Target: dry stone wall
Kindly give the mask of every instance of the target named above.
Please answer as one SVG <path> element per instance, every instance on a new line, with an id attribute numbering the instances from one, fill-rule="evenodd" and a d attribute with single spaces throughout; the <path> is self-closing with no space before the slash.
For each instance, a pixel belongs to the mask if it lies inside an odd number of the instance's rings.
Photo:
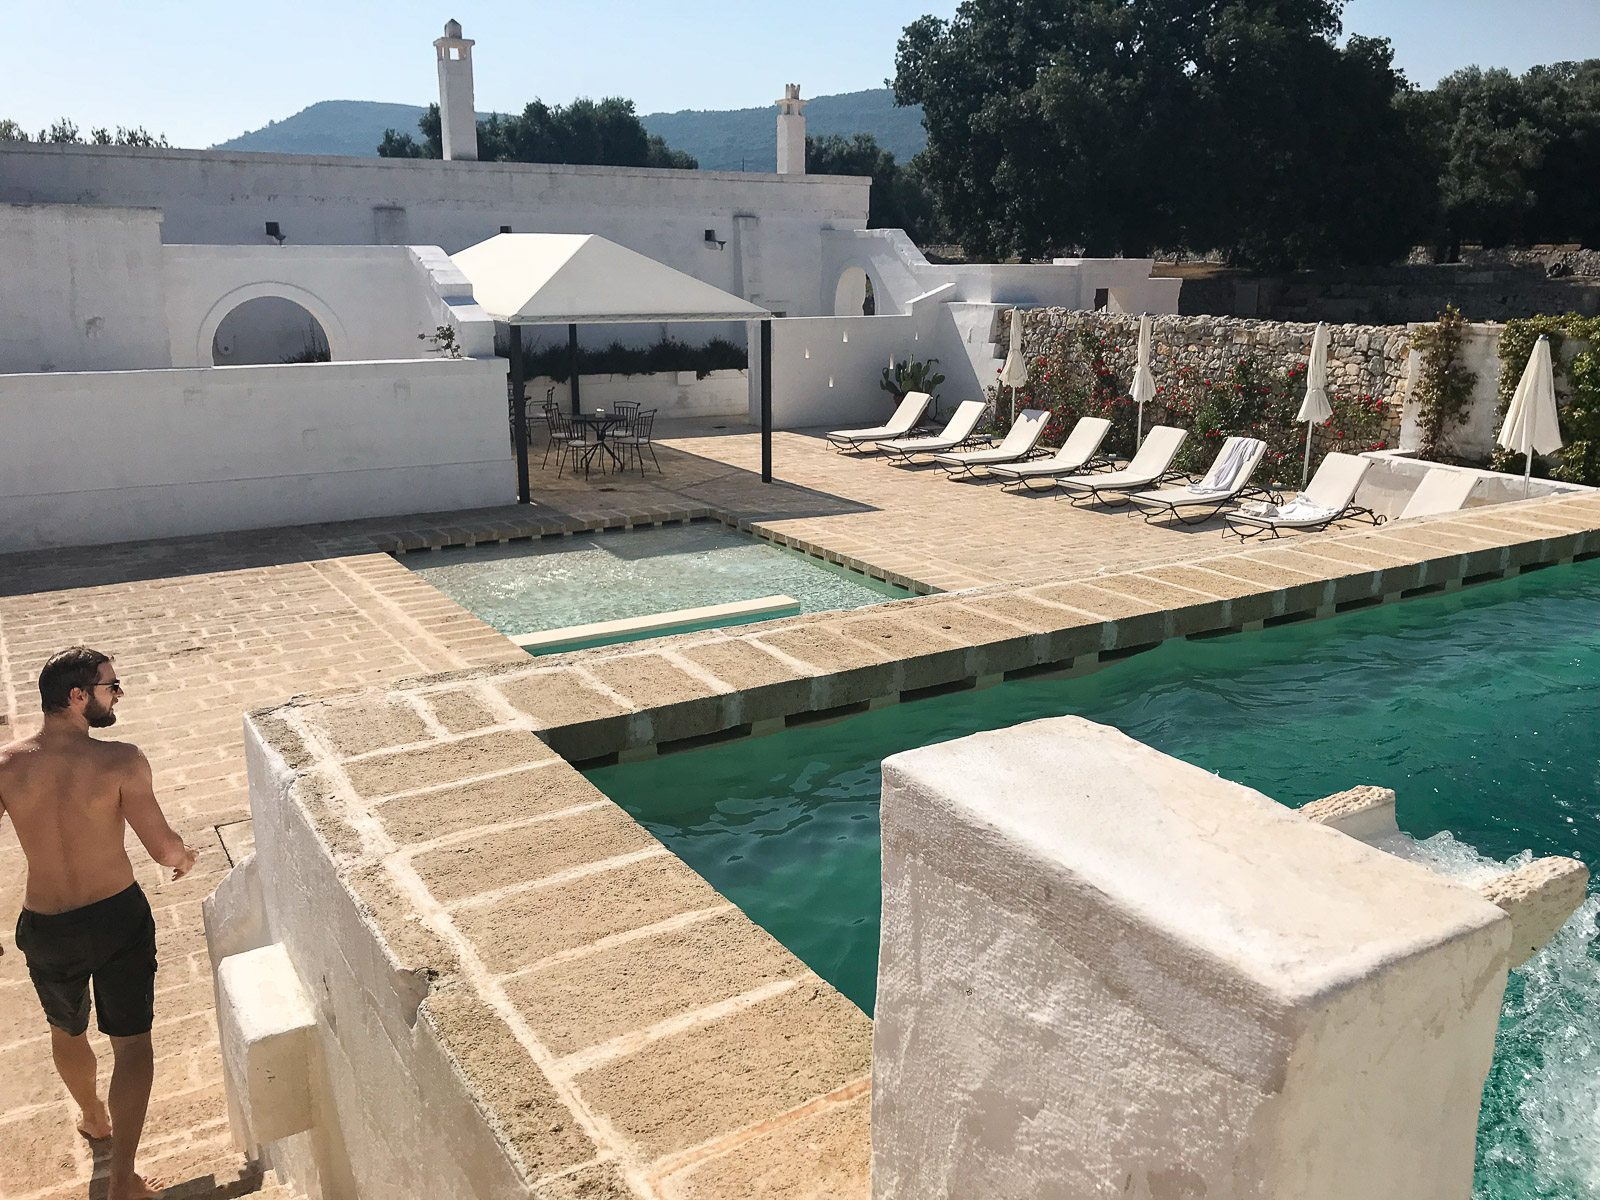
<path id="1" fill-rule="evenodd" d="M 1267 370 L 1284 371 L 1308 360 L 1316 324 L 1211 316 L 1159 315 L 1153 317 L 1151 370 L 1158 384 L 1186 366 L 1204 378 L 1224 379 L 1235 365 L 1250 357 Z M 1384 430 L 1389 446 L 1397 445 L 1409 338 L 1407 326 L 1329 325 L 1329 398 L 1337 409 L 1339 397 L 1382 396 L 1390 413 Z M 1030 355 L 1038 355 L 1058 337 L 1074 338 L 1084 328 L 1107 341 L 1107 362 L 1119 379 L 1131 380 L 1136 368 L 1139 316 L 1051 308 L 1024 312 L 1024 347 Z"/>

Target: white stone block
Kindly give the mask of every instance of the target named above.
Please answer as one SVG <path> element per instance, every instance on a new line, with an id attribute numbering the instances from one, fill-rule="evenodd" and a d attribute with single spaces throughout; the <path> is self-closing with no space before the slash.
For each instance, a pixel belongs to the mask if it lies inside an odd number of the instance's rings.
<path id="1" fill-rule="evenodd" d="M 878 1200 L 990 1197 L 1255 1197 L 1290 1200 L 1460 1200 L 1470 1192 L 1478 1108 L 1505 984 L 1510 921 L 1474 891 L 1316 824 L 1260 794 L 1145 747 L 1118 732 L 1068 716 L 899 754 L 885 761 L 882 811 L 884 904 L 873 1065 L 873 1191 Z"/>
<path id="2" fill-rule="evenodd" d="M 217 968 L 218 1022 L 226 1079 L 237 1114 L 244 1124 L 243 1140 L 247 1146 L 258 1146 L 311 1128 L 314 1122 L 312 1080 L 313 1056 L 317 1053 L 316 1014 L 282 943 L 277 943 L 224 958 Z"/>

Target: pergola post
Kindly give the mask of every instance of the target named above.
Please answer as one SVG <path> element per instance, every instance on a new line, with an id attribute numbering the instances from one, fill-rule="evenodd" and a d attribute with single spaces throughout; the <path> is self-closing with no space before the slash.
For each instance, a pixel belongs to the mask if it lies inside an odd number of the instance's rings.
<path id="1" fill-rule="evenodd" d="M 759 349 L 760 365 L 761 460 L 761 481 L 767 483 L 772 482 L 772 321 L 764 318 L 760 323 Z"/>
<path id="2" fill-rule="evenodd" d="M 529 469 L 529 448 L 524 367 L 520 326 L 512 322 L 508 327 L 508 339 L 511 389 L 513 438 L 517 465 L 519 503 L 526 504 L 532 502 Z"/>
<path id="3" fill-rule="evenodd" d="M 568 326 L 569 374 L 569 390 L 572 415 L 577 416 L 581 413 L 580 402 L 578 364 L 578 325 L 571 322 Z"/>

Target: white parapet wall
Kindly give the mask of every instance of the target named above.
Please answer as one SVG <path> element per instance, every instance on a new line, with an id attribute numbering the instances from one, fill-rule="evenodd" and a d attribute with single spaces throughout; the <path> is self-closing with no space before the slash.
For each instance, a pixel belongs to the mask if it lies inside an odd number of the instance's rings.
<path id="1" fill-rule="evenodd" d="M 27 550 L 496 505 L 514 501 L 515 484 L 507 424 L 504 361 L 463 359 L 340 363 L 153 371 L 0 375 L 0 551 Z"/>
<path id="2" fill-rule="evenodd" d="M 873 1059 L 873 1191 L 878 1200 L 1043 1196 L 1226 1197 L 1230 1200 L 1460 1200 L 1470 1192 L 1478 1111 L 1506 980 L 1512 921 L 1476 892 L 1306 819 L 1266 797 L 1079 718 L 1059 717 L 908 752 L 883 763 L 883 920 Z"/>
<path id="3" fill-rule="evenodd" d="M 1355 500 L 1378 515 L 1392 519 L 1400 514 L 1425 477 L 1431 472 L 1438 471 L 1453 475 L 1470 476 L 1475 480 L 1463 507 L 1472 508 L 1530 498 L 1593 491 L 1587 486 L 1545 478 L 1537 478 L 1526 481 L 1519 475 L 1433 462 L 1412 457 L 1409 451 L 1371 451 L 1362 455 L 1374 463 L 1364 476 Z"/>

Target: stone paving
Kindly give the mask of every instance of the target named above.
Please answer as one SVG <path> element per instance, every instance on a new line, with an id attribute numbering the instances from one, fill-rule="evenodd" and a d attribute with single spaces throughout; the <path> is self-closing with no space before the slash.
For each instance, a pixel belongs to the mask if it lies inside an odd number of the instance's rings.
<path id="1" fill-rule="evenodd" d="M 47 653 L 80 640 L 114 653 L 128 689 L 117 733 L 143 746 L 155 765 L 158 791 L 179 830 L 204 849 L 191 878 L 167 885 L 147 859 L 139 869 L 161 924 L 156 1100 L 147 1129 L 145 1166 L 198 1189 L 247 1190 L 252 1184 L 229 1143 L 222 1106 L 211 991 L 197 904 L 228 868 L 221 828 L 237 851 L 248 846 L 241 714 L 300 694 L 393 684 L 406 678 L 528 662 L 522 651 L 435 592 L 383 551 L 550 534 L 716 514 L 927 591 L 1006 583 L 1028 584 L 1219 554 L 1217 526 L 1174 531 L 1044 498 L 1002 495 L 993 485 L 949 483 L 940 475 L 836 457 L 813 437 L 780 433 L 775 455 L 783 485 L 763 486 L 750 472 L 760 451 L 748 430 L 712 431 L 703 426 L 668 429 L 661 476 L 576 480 L 538 471 L 535 506 L 0 557 L 0 738 L 29 732 L 37 709 L 32 679 Z M 73 1133 L 67 1098 L 49 1063 L 48 1042 L 8 926 L 22 888 L 21 854 L 7 826 L 0 829 L 0 946 L 0 1047 L 7 1069 L 0 1077 L 0 1199 L 83 1196 L 97 1165 L 90 1147 Z M 1420 553 L 1413 532 L 1383 528 L 1358 543 L 1335 537 L 1313 573 L 1290 545 L 1254 554 L 1240 571 L 1264 584 L 1326 576 L 1331 561 L 1393 566 Z M 1433 555 L 1446 545 L 1469 553 L 1531 536 L 1528 523 L 1501 508 L 1428 538 Z M 677 673 L 685 702 L 702 697 L 707 674 L 740 689 L 738 649 L 696 651 L 705 662 Z M 1588 499 L 1539 504 L 1545 530 L 1600 528 L 1600 503 Z M 639 728 L 631 713 L 671 696 L 628 695 L 621 679 L 603 689 L 623 699 L 598 714 L 594 727 Z M 1146 609 L 1159 610 L 1193 583 L 1146 569 Z M 664 725 L 586 747 L 602 754 L 673 739 Z M 827 672 L 826 639 L 800 622 L 783 625 L 809 649 L 803 660 Z M 762 661 L 781 661 L 791 648 L 773 627 Z M 570 724 L 572 715 L 552 714 L 546 725 Z M 700 1172 L 707 1181 L 724 1167 L 708 1163 Z M 676 736 L 692 736 L 700 726 L 688 720 Z M 1000 613 L 1013 633 L 1027 622 Z"/>

